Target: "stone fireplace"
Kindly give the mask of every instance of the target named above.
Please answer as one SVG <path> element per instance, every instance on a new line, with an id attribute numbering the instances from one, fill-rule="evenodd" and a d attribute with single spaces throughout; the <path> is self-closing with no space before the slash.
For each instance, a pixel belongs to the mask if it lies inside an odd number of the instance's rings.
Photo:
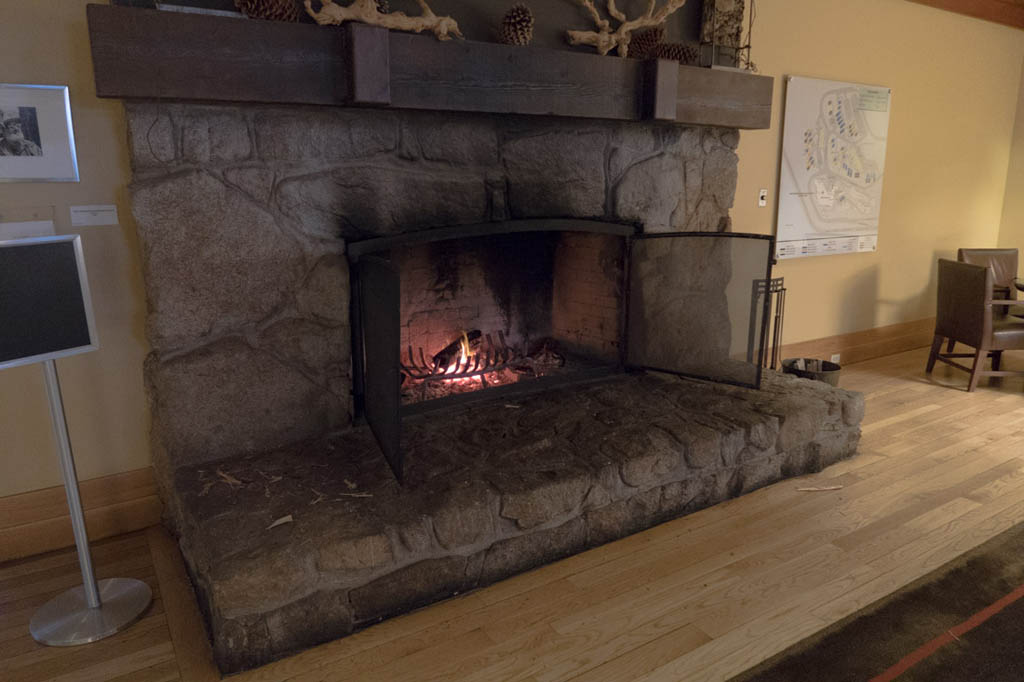
<path id="1" fill-rule="evenodd" d="M 768 373 L 760 391 L 657 373 L 617 373 L 632 352 L 647 360 L 627 363 L 748 382 L 746 320 L 734 311 L 750 309 L 750 277 L 734 265 L 739 248 L 653 237 L 666 232 L 727 233 L 736 180 L 737 130 L 672 124 L 292 106 L 135 102 L 127 104 L 133 168 L 133 206 L 142 248 L 149 309 L 146 379 L 152 405 L 154 464 L 161 492 L 205 613 L 218 663 L 225 672 L 251 667 L 441 598 L 480 586 L 854 454 L 863 408 L 859 395 Z M 438 353 L 470 387 L 521 384 L 581 371 L 586 380 L 533 393 L 495 393 L 500 399 L 432 408 L 464 391 L 417 383 L 416 370 L 438 369 Z M 373 404 L 402 420 L 403 481 L 397 483 L 381 451 Z M 444 350 L 461 340 L 503 367 L 485 375 Z M 400 388 L 380 399 L 368 379 L 378 354 Z M 395 316 L 386 347 L 375 334 L 384 309 Z M 649 237 L 638 256 L 627 245 Z"/>

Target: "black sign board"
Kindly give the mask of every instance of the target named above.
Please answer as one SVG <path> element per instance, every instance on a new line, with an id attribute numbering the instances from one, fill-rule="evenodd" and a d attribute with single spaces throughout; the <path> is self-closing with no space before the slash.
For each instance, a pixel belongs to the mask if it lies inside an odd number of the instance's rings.
<path id="1" fill-rule="evenodd" d="M 82 254 L 80 236 L 72 235 L 0 242 L 0 369 L 86 352 L 98 348 Z"/>

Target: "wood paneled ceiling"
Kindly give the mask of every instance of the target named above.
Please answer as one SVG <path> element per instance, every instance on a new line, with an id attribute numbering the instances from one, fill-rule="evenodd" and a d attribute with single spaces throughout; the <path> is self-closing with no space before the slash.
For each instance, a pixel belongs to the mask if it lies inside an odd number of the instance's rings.
<path id="1" fill-rule="evenodd" d="M 911 0 L 911 1 L 937 8 L 959 13 L 969 16 L 1002 24 L 1024 30 L 1024 0 Z"/>

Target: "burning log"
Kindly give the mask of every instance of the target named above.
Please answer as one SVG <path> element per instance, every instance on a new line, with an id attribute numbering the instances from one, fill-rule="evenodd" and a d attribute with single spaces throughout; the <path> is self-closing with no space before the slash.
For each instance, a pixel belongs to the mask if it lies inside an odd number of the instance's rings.
<path id="1" fill-rule="evenodd" d="M 463 357 L 474 355 L 481 345 L 482 334 L 480 330 L 465 331 L 456 339 L 432 357 L 433 366 L 435 371 L 444 369 Z"/>

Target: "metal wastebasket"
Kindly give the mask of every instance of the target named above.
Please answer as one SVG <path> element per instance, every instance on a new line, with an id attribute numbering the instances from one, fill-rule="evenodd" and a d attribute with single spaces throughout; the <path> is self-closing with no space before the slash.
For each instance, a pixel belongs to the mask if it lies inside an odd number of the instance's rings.
<path id="1" fill-rule="evenodd" d="M 824 382 L 834 386 L 838 386 L 841 367 L 839 364 L 823 360 L 804 358 L 789 358 L 782 361 L 782 368 L 784 373 L 793 374 L 800 377 Z"/>

